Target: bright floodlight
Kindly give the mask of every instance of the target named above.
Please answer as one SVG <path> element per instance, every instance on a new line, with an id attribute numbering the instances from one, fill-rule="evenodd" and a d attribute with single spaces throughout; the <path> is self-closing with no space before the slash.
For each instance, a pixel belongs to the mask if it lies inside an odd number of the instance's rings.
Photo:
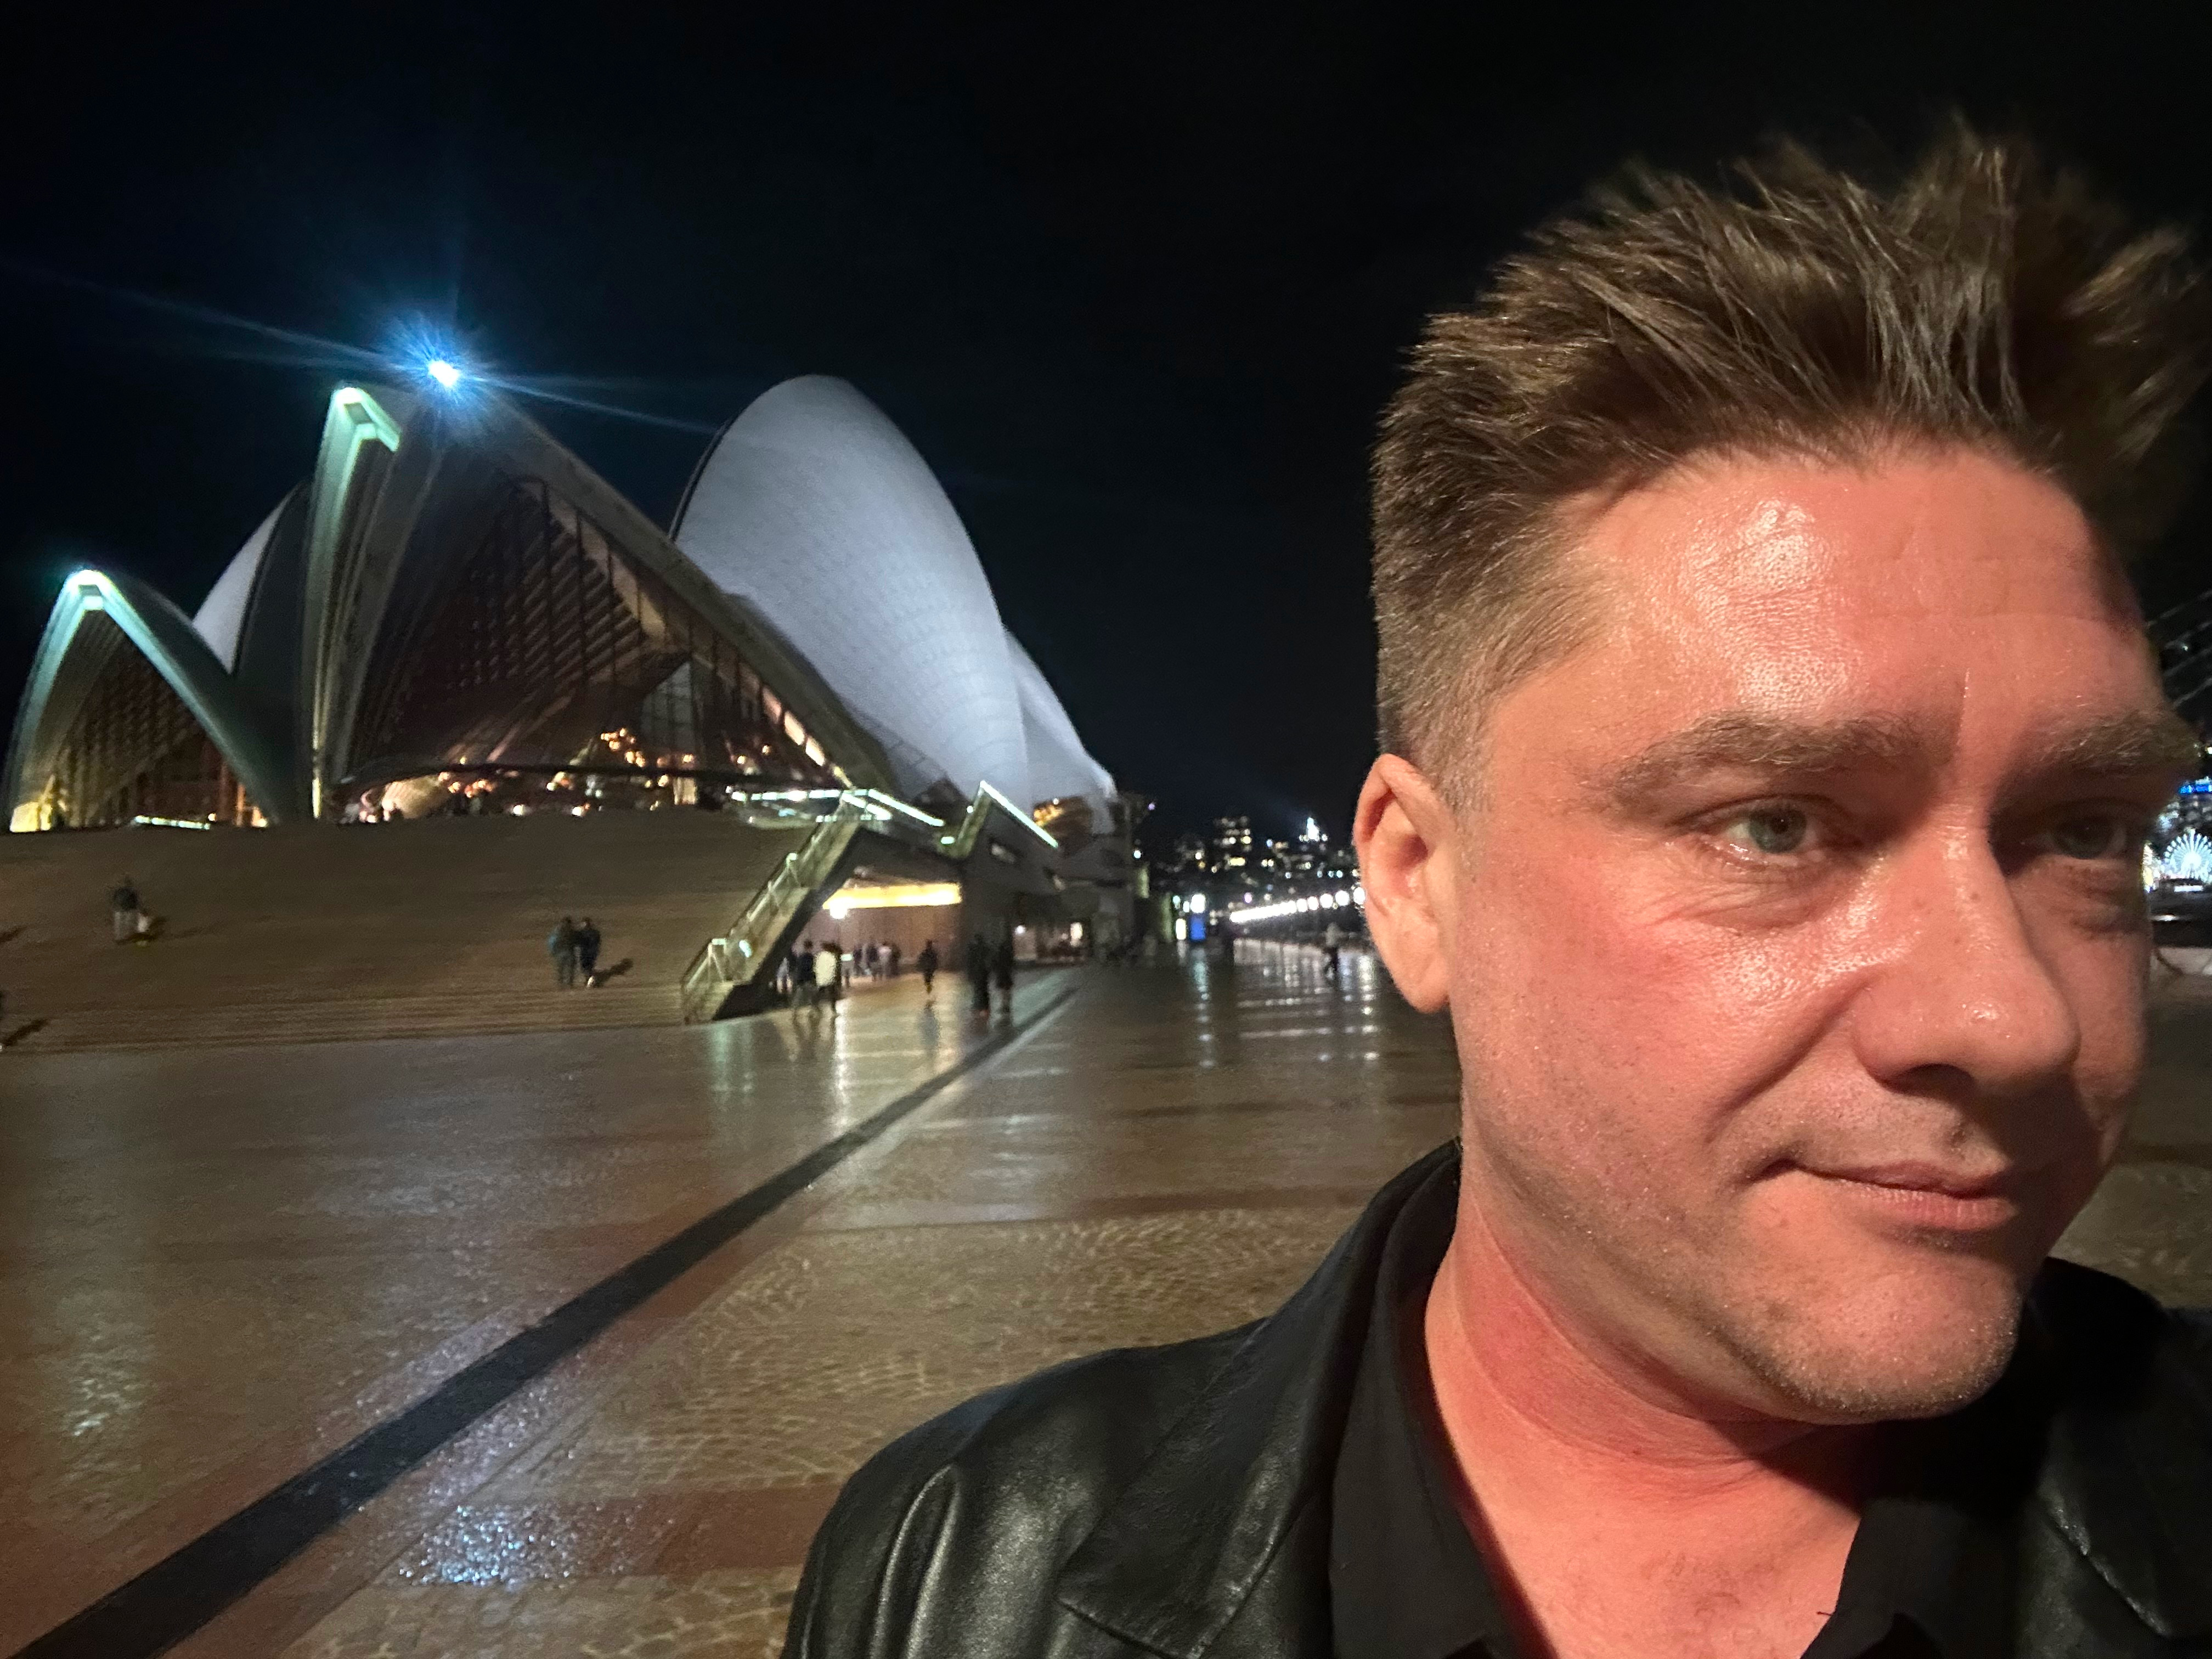
<path id="1" fill-rule="evenodd" d="M 431 360 L 425 364 L 425 374 L 442 389 L 451 391 L 457 386 L 462 377 L 461 370 L 451 362 L 440 358 Z"/>

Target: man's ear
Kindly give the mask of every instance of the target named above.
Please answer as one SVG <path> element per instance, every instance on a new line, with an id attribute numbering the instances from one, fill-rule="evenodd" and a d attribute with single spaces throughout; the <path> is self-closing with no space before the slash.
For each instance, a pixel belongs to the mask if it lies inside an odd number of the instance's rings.
<path id="1" fill-rule="evenodd" d="M 1368 929 L 1398 989 L 1418 1011 L 1433 1013 L 1449 1001 L 1456 870 L 1455 819 L 1433 785 L 1409 761 L 1385 753 L 1374 762 L 1359 796 L 1353 831 L 1365 890 Z"/>

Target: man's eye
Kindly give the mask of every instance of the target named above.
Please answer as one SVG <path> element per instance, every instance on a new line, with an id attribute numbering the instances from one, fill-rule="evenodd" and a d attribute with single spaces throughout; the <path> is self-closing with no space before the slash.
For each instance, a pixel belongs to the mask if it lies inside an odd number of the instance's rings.
<path id="1" fill-rule="evenodd" d="M 2130 854 L 2137 834 L 2127 822 L 2106 813 L 2069 818 L 2054 826 L 2050 833 L 2050 844 L 2063 857 L 2092 861 Z"/>
<path id="2" fill-rule="evenodd" d="M 1770 805 L 1742 812 L 1722 826 L 1723 838 L 1761 854 L 1781 856 L 1802 851 L 1811 833 L 1810 817 L 1801 808 L 1787 805 Z"/>

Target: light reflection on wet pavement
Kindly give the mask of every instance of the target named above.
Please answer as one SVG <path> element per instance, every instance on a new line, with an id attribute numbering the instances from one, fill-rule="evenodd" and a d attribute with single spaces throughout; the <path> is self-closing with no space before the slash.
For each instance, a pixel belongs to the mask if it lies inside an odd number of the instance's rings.
<path id="1" fill-rule="evenodd" d="M 720 1025 L 167 1052 L 6 1055 L 0 1084 L 0 1359 L 9 1427 L 1 1443 L 1 1653 L 15 1648 L 380 1419 L 563 1301 L 953 1062 L 983 1032 L 945 995 L 927 1009 L 911 983 L 858 994 L 836 1019 L 782 1015 Z M 1021 988 L 1024 1006 L 1047 994 L 1048 974 Z"/>
<path id="2" fill-rule="evenodd" d="M 1248 944 L 1237 969 L 1088 969 L 1074 1000 L 340 1526 L 182 1648 L 183 1655 L 765 1655 L 775 1651 L 804 1544 L 844 1474 L 894 1433 L 979 1389 L 1082 1351 L 1198 1334 L 1264 1311 L 1297 1284 L 1376 1185 L 1452 1131 L 1457 1078 L 1442 1024 L 1405 1011 L 1364 957 L 1335 986 L 1313 951 Z M 0 1524 L 0 1652 L 21 1644 L 496 1345 L 520 1327 L 953 1062 L 972 1035 L 954 988 L 926 1013 L 909 987 L 859 998 L 836 1029 L 777 1016 L 706 1030 L 612 1031 L 185 1054 L 62 1055 L 0 1073 L 0 1297 L 10 1425 L 0 1466 L 11 1510 Z M 2136 1144 L 2065 1247 L 2179 1300 L 2212 1301 L 2212 1002 L 2164 1007 Z M 1025 1012 L 1060 988 L 1024 983 Z"/>

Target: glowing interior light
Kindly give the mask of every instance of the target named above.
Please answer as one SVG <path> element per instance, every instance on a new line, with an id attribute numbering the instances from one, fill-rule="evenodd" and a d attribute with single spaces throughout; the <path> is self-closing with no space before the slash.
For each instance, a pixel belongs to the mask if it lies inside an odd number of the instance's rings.
<path id="1" fill-rule="evenodd" d="M 429 360 L 425 366 L 425 374 L 441 388 L 450 391 L 458 385 L 462 377 L 461 370 L 451 362 L 440 358 Z"/>

